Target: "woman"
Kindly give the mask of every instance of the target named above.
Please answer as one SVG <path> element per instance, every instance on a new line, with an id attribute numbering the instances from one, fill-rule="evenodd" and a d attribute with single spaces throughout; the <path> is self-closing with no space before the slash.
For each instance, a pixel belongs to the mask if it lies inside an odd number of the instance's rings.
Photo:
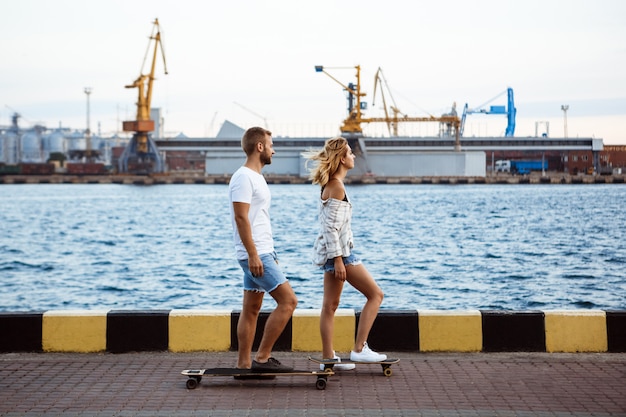
<path id="1" fill-rule="evenodd" d="M 341 137 L 327 139 L 323 151 L 307 153 L 307 158 L 315 164 L 309 176 L 313 183 L 321 185 L 321 200 L 319 216 L 321 229 L 314 245 L 315 255 L 315 262 L 324 272 L 324 294 L 320 322 L 320 327 L 323 349 L 323 358 L 339 360 L 333 349 L 334 316 L 339 304 L 345 280 L 366 297 L 366 302 L 361 312 L 355 342 L 349 358 L 353 361 L 373 362 L 385 360 L 386 355 L 373 352 L 366 342 L 382 302 L 384 294 L 368 271 L 352 251 L 353 241 L 351 226 L 352 206 L 346 194 L 344 182 L 347 172 L 355 166 L 355 156 L 346 139 Z M 347 363 L 338 369 L 347 369 Z"/>

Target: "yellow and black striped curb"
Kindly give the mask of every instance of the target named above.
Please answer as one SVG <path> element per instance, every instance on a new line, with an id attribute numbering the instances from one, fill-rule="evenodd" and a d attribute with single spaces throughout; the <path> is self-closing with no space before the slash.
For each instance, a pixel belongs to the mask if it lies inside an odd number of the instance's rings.
<path id="1" fill-rule="evenodd" d="M 381 310 L 370 333 L 369 344 L 373 349 L 383 351 L 442 352 L 626 352 L 626 310 L 497 311 L 493 310 Z M 240 310 L 57 310 L 41 312 L 0 312 L 0 352 L 101 352 L 166 351 L 177 352 L 237 350 L 236 329 Z M 321 342 L 319 327 L 320 309 L 297 309 L 274 347 L 278 351 L 321 351 Z M 343 353 L 352 349 L 360 312 L 350 309 L 339 309 L 336 314 L 334 348 Z M 270 311 L 262 311 L 259 318 L 254 348 L 258 346 L 262 330 Z"/>

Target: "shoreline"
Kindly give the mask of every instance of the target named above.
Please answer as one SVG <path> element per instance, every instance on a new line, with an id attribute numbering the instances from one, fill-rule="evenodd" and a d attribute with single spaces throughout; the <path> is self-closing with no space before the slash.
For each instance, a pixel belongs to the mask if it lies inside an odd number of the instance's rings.
<path id="1" fill-rule="evenodd" d="M 561 173 L 533 173 L 529 175 L 516 175 L 506 174 L 490 175 L 483 177 L 451 177 L 447 176 L 401 177 L 370 176 L 354 177 L 346 177 L 346 184 L 422 184 L 445 185 L 487 184 L 624 184 L 626 175 L 572 175 Z M 6 175 L 0 176 L 0 184 L 105 184 L 140 185 L 197 184 L 228 184 L 230 176 L 226 175 L 219 176 L 188 173 L 184 174 L 174 173 L 166 174 L 140 175 L 117 174 L 113 175 L 69 175 L 65 174 L 43 175 Z M 270 184 L 308 184 L 312 182 L 307 178 L 291 175 L 266 175 L 266 181 Z"/>

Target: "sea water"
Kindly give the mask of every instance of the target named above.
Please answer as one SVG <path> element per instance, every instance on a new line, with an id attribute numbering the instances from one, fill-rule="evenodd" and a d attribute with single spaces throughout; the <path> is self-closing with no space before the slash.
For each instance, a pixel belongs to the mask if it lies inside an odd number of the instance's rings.
<path id="1" fill-rule="evenodd" d="M 597 309 L 626 309 L 626 185 L 611 184 L 559 185 L 406 185 L 353 185 L 346 188 L 354 207 L 353 227 L 356 252 L 386 294 L 382 309 L 404 310 L 423 309 L 446 310 L 485 309 L 508 310 Z M 241 270 L 234 257 L 227 185 L 20 184 L 0 185 L 0 311 L 34 311 L 80 309 L 240 309 L 242 295 Z M 322 300 L 322 274 L 312 263 L 312 245 L 318 229 L 317 216 L 320 189 L 315 185 L 270 185 L 272 196 L 271 218 L 279 262 L 298 296 L 300 309 L 320 308 Z M 346 283 L 340 307 L 359 309 L 363 304 L 363 297 Z M 273 300 L 267 295 L 264 308 L 274 308 Z"/>

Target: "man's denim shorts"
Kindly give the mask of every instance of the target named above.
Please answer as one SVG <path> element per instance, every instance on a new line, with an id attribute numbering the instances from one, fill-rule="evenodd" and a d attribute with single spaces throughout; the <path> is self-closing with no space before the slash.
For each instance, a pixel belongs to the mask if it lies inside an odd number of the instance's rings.
<path id="1" fill-rule="evenodd" d="M 349 265 L 358 265 L 362 263 L 360 259 L 353 253 L 351 253 L 348 257 L 344 257 L 342 258 L 344 265 L 348 266 Z M 325 265 L 321 266 L 320 269 L 321 269 L 325 272 L 333 272 L 335 271 L 334 264 L 334 258 L 332 259 L 328 259 Z"/>
<path id="2" fill-rule="evenodd" d="M 278 259 L 276 253 L 272 251 L 272 253 L 261 254 L 260 258 L 263 264 L 264 270 L 264 275 L 260 277 L 253 277 L 249 269 L 248 260 L 239 260 L 239 263 L 244 272 L 244 290 L 259 292 L 265 292 L 269 293 L 273 291 L 280 285 L 288 281 L 278 265 Z"/>

